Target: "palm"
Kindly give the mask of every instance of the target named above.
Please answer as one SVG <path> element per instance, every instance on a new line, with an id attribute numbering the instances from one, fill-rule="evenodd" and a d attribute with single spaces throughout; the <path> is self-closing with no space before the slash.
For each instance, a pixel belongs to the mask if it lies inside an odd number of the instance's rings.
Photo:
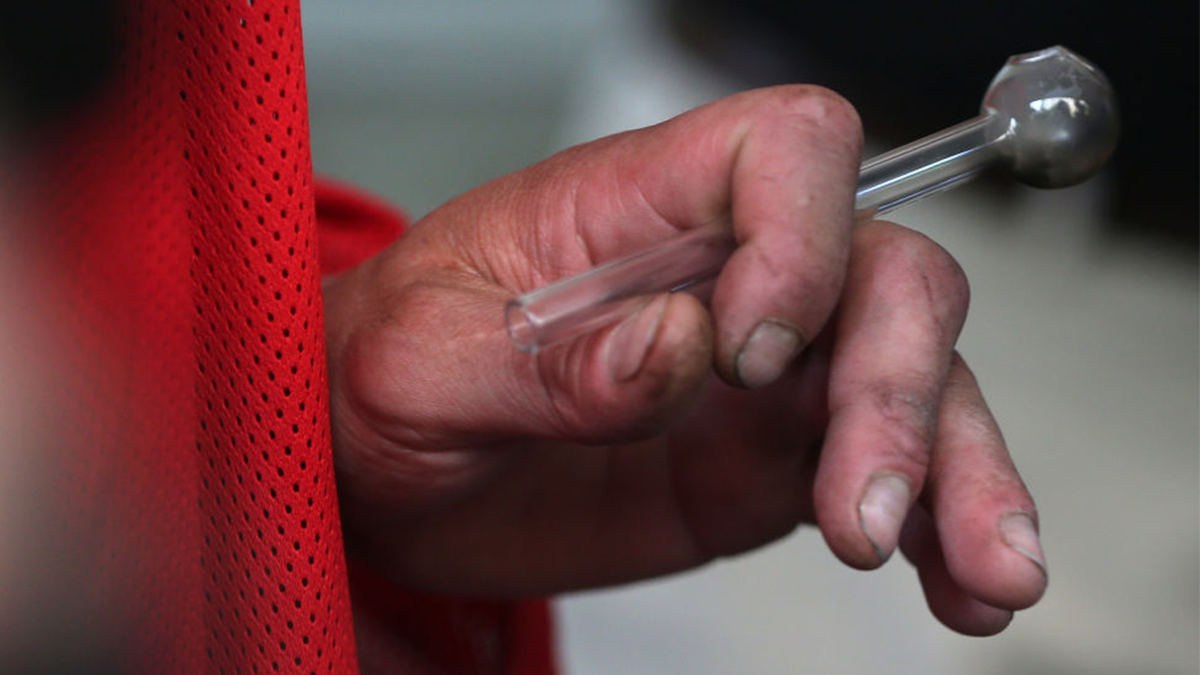
<path id="1" fill-rule="evenodd" d="M 441 578 L 431 578 L 419 570 L 423 582 L 439 588 L 486 588 L 493 592 L 544 593 L 627 581 L 695 566 L 716 556 L 749 549 L 784 534 L 811 512 L 810 493 L 817 438 L 811 431 L 805 440 L 763 418 L 757 429 L 731 430 L 717 418 L 711 418 L 644 441 L 612 446 L 547 445 L 520 450 L 520 463 L 506 468 L 504 478 L 440 513 L 426 514 L 405 549 L 425 550 L 430 556 L 441 547 L 440 560 L 426 560 Z M 465 569 L 451 561 L 463 550 L 489 551 L 485 558 L 470 561 L 477 569 Z M 755 421 L 745 417 L 740 422 L 748 427 Z"/>
<path id="2" fill-rule="evenodd" d="M 482 443 L 453 443 L 407 432 L 430 425 L 424 409 L 394 408 L 379 438 L 387 448 L 367 450 L 394 454 L 406 468 L 392 473 L 385 490 L 392 495 L 418 495 L 399 504 L 381 533 L 398 550 L 423 552 L 392 562 L 392 570 L 420 586 L 448 590 L 532 594 L 620 582 L 676 571 L 766 543 L 812 517 L 811 486 L 826 420 L 825 391 L 829 358 L 822 339 L 774 385 L 756 392 L 733 388 L 709 374 L 685 409 L 653 416 L 661 431 L 626 421 L 621 443 L 571 443 L 500 433 Z M 528 357 L 512 352 L 525 368 L 551 368 L 559 353 Z M 582 410 L 603 426 L 604 408 Z M 488 551 L 485 557 L 462 559 L 462 550 Z M 558 411 L 572 406 L 547 399 L 547 408 Z M 460 420 L 440 420 L 445 428 L 462 428 Z M 541 390 L 548 399 L 560 395 L 553 387 Z M 409 362 L 428 363 L 429 359 L 416 355 Z"/>

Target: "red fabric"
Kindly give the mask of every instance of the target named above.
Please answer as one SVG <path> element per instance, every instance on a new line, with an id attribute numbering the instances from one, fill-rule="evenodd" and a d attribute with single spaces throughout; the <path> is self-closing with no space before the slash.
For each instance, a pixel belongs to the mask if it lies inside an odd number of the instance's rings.
<path id="1" fill-rule="evenodd" d="M 318 225 L 320 269 L 325 274 L 336 274 L 355 266 L 382 249 L 400 236 L 407 224 L 407 216 L 387 203 L 347 186 L 327 179 L 315 182 L 315 193 Z"/>
<path id="2" fill-rule="evenodd" d="M 299 11 L 295 0 L 182 1 L 175 3 L 126 2 L 120 30 L 125 39 L 118 68 L 103 93 L 29 142 L 33 151 L 21 165 L 24 219 L 41 224 L 24 243 L 43 272 L 31 303 L 52 308 L 50 320 L 64 338 L 57 349 L 59 420 L 49 442 L 59 536 L 76 553 L 69 571 L 70 602 L 93 620 L 85 632 L 107 645 L 97 650 L 113 672 L 352 673 L 358 670 L 352 602 L 362 605 L 372 673 L 551 673 L 549 613 L 544 603 L 492 603 L 421 596 L 386 585 L 372 570 L 356 568 L 352 593 L 342 541 L 330 443 L 320 287 L 320 271 L 346 269 L 397 237 L 404 219 L 388 207 L 340 186 L 313 186 Z"/>

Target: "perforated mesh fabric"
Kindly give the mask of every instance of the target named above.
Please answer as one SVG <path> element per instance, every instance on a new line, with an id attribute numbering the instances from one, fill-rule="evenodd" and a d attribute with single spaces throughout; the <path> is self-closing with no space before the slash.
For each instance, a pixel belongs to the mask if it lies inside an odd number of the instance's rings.
<path id="1" fill-rule="evenodd" d="M 53 493 L 61 498 L 62 537 L 74 555 L 65 598 L 92 621 L 85 633 L 107 643 L 95 672 L 162 673 L 354 673 L 359 668 L 330 446 L 320 273 L 354 264 L 396 237 L 403 223 L 392 211 L 343 188 L 322 186 L 322 252 L 318 243 L 298 5 L 286 0 L 131 2 L 122 4 L 123 51 L 105 92 L 36 141 L 28 182 L 34 220 L 45 221 L 35 246 L 50 272 L 33 302 L 54 308 L 67 342 L 60 353 L 63 393 Z M 551 665 L 545 604 L 451 600 L 406 593 L 366 569 L 359 611 L 376 671 L 404 673 L 549 673 Z"/>
<path id="2" fill-rule="evenodd" d="M 189 163 L 195 304 L 198 369 L 199 430 L 196 447 L 201 456 L 202 566 L 212 649 L 208 655 L 215 671 L 232 673 L 248 662 L 252 672 L 348 672 L 353 668 L 354 649 L 331 462 L 322 326 L 304 84 L 298 13 L 289 4 L 252 1 L 246 4 L 194 3 L 184 6 L 177 39 L 183 48 L 179 98 L 183 101 L 184 161 Z"/>

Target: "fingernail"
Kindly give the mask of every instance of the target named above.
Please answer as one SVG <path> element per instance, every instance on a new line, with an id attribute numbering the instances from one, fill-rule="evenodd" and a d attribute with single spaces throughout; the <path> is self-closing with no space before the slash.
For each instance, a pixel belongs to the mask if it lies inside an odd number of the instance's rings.
<path id="1" fill-rule="evenodd" d="M 895 473 L 879 475 L 871 480 L 858 505 L 860 523 L 860 527 L 870 542 L 881 563 L 887 560 L 896 547 L 902 526 L 909 509 L 911 492 L 908 481 L 905 477 Z"/>
<path id="2" fill-rule="evenodd" d="M 765 319 L 757 325 L 737 356 L 735 362 L 736 375 L 740 383 L 747 388 L 758 388 L 771 383 L 779 377 L 792 359 L 803 348 L 804 340 L 802 334 L 796 327 L 777 319 Z"/>
<path id="3" fill-rule="evenodd" d="M 669 296 L 664 294 L 653 299 L 635 314 L 618 325 L 608 343 L 608 353 L 607 357 L 613 378 L 620 383 L 634 378 L 642 369 L 651 348 L 655 341 Z"/>
<path id="4" fill-rule="evenodd" d="M 1011 548 L 1037 565 L 1044 576 L 1047 576 L 1047 570 L 1037 528 L 1032 517 L 1025 513 L 1014 513 L 1004 516 L 1000 521 L 999 527 L 1002 541 Z"/>

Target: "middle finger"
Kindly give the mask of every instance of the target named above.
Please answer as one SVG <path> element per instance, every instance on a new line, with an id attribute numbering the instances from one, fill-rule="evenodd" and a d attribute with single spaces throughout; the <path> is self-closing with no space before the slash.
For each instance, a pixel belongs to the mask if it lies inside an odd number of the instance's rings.
<path id="1" fill-rule="evenodd" d="M 839 308 L 829 384 L 829 424 L 814 488 L 814 505 L 818 523 L 834 554 L 851 566 L 866 569 L 881 565 L 895 549 L 902 523 L 925 480 L 941 396 L 956 341 L 966 315 L 969 293 L 964 275 L 952 257 L 928 238 L 898 225 L 874 221 L 856 228 L 848 277 Z"/>

